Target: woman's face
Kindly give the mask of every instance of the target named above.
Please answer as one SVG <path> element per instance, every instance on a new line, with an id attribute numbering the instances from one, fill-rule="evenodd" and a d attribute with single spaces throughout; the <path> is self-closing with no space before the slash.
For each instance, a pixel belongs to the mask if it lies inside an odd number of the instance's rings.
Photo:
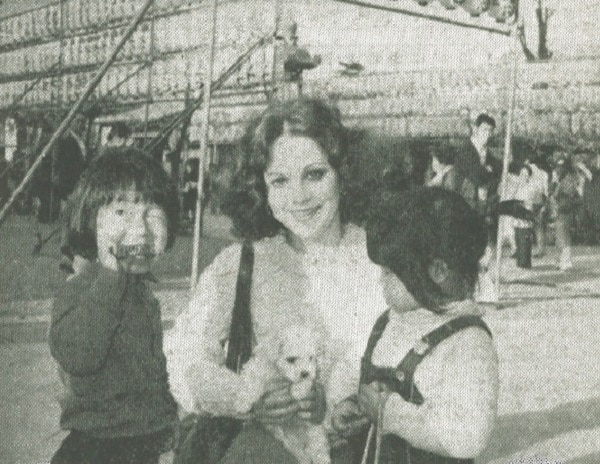
<path id="1" fill-rule="evenodd" d="M 271 151 L 271 160 L 265 172 L 264 177 L 267 186 L 268 202 L 274 217 L 280 222 L 297 238 L 303 241 L 319 242 L 328 244 L 340 236 L 338 176 L 320 146 L 309 137 L 301 136 L 283 135 L 274 142 Z"/>

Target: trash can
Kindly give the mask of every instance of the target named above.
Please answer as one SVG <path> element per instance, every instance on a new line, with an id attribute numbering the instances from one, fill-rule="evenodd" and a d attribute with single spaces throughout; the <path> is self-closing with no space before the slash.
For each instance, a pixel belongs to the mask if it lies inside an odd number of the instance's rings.
<path id="1" fill-rule="evenodd" d="M 525 228 L 521 227 L 515 227 L 516 257 L 517 266 L 521 268 L 526 268 L 528 269 L 532 267 L 532 256 L 533 234 L 533 230 L 529 227 Z"/>

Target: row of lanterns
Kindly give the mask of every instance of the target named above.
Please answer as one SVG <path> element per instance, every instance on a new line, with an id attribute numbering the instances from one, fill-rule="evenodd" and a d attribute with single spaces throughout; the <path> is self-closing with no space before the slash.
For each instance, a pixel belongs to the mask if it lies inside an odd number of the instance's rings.
<path id="1" fill-rule="evenodd" d="M 184 14 L 157 18 L 154 25 L 154 44 L 152 44 L 152 30 L 150 22 L 142 23 L 134 32 L 132 36 L 125 44 L 116 60 L 134 60 L 147 59 L 153 49 L 154 54 L 166 53 L 200 47 L 200 33 L 193 33 L 197 28 L 199 18 L 197 10 Z M 109 55 L 121 38 L 125 31 L 125 27 L 117 27 L 86 35 L 78 35 L 62 39 L 62 66 L 67 69 L 73 67 L 98 64 L 103 62 Z M 25 75 L 29 73 L 38 73 L 47 72 L 52 65 L 58 62 L 58 58 L 61 52 L 59 39 L 55 41 L 28 47 L 26 54 L 21 50 L 8 51 L 0 54 L 0 76 L 8 77 Z"/>
<path id="2" fill-rule="evenodd" d="M 43 78 L 37 83 L 31 80 L 0 83 L 0 107 L 5 108 L 11 106 L 30 86 L 31 88 L 19 103 L 32 105 L 45 104 L 69 103 L 77 100 L 94 74 L 93 72 L 81 72 L 59 76 Z M 157 61 L 152 64 L 151 90 L 153 98 L 159 98 L 163 96 L 183 96 L 188 86 L 193 89 L 199 89 L 202 82 L 202 73 L 204 69 L 204 61 L 197 55 L 185 60 L 180 55 L 164 61 Z M 113 97 L 121 101 L 126 100 L 143 98 L 148 95 L 148 87 L 150 67 L 142 65 L 130 64 L 112 66 L 107 72 L 95 91 L 96 98 Z"/>
<path id="3" fill-rule="evenodd" d="M 515 9 L 516 0 L 413 0 L 422 6 L 426 6 L 431 3 L 439 3 L 447 9 L 451 9 L 462 8 L 471 14 L 471 16 L 477 17 L 484 13 L 487 13 L 499 22 L 505 22 L 515 14 L 516 8 Z"/>
<path id="4" fill-rule="evenodd" d="M 148 97 L 149 90 L 153 99 L 170 98 L 183 98 L 188 88 L 197 93 L 202 86 L 205 67 L 205 55 L 199 53 L 173 54 L 165 59 L 157 60 L 151 64 L 135 63 L 123 63 L 110 67 L 94 92 L 97 99 L 113 98 L 120 101 L 134 100 Z M 94 75 L 93 71 L 88 72 L 68 73 L 58 76 L 42 78 L 39 82 L 32 80 L 24 80 L 0 83 L 0 108 L 10 107 L 18 98 L 20 104 L 31 105 L 70 103 L 76 101 Z M 235 76 L 230 79 L 229 85 L 245 85 L 260 84 L 269 79 L 272 67 L 272 53 L 257 51 Z M 240 53 L 233 47 L 217 49 L 215 68 L 216 75 L 222 73 Z"/>
<path id="5" fill-rule="evenodd" d="M 68 0 L 62 2 L 62 8 L 60 2 L 4 18 L 0 20 L 0 47 L 12 46 L 37 40 L 42 40 L 52 36 L 83 30 L 95 29 L 115 23 L 121 23 L 136 14 L 144 4 L 144 0 Z M 160 14 L 177 11 L 190 6 L 190 2 L 182 0 L 156 0 L 153 13 Z"/>

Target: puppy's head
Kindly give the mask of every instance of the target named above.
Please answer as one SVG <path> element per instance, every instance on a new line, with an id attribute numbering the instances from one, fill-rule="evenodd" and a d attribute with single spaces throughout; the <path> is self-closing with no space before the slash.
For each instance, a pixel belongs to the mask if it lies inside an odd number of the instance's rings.
<path id="1" fill-rule="evenodd" d="M 293 383 L 304 382 L 313 382 L 317 375 L 318 352 L 317 339 L 316 335 L 306 327 L 298 326 L 290 326 L 283 331 L 279 343 L 279 354 L 277 362 L 277 366 L 284 376 Z"/>

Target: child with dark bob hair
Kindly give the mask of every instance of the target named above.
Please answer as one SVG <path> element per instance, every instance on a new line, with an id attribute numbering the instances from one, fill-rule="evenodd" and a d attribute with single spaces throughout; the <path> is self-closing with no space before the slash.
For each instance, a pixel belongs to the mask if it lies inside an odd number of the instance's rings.
<path id="1" fill-rule="evenodd" d="M 159 206 L 167 216 L 167 250 L 174 244 L 179 222 L 179 202 L 175 187 L 163 169 L 148 156 L 133 148 L 109 147 L 100 157 L 96 158 L 84 173 L 69 199 L 63 220 L 65 231 L 65 247 L 72 256 L 78 255 L 88 260 L 92 261 L 98 258 L 98 252 L 96 240 L 97 215 L 99 208 L 108 204 L 129 188 L 134 188 L 138 195 L 140 201 L 152 202 Z"/>
<path id="2" fill-rule="evenodd" d="M 60 366 L 60 374 L 66 389 L 62 402 L 61 428 L 71 431 L 52 459 L 53 464 L 79 463 L 102 464 L 111 462 L 146 464 L 158 463 L 160 454 L 168 445 L 177 416 L 176 404 L 169 390 L 163 344 L 159 304 L 145 284 L 153 259 L 174 244 L 179 210 L 177 192 L 161 166 L 142 153 L 131 149 L 110 149 L 93 161 L 81 176 L 65 211 L 66 245 L 73 256 L 74 273 L 58 291 L 53 304 L 49 339 L 51 354 Z"/>
<path id="3" fill-rule="evenodd" d="M 316 142 L 324 152 L 330 165 L 336 172 L 338 177 L 340 200 L 340 218 L 343 223 L 356 220 L 351 201 L 353 189 L 349 185 L 352 165 L 348 150 L 347 131 L 341 123 L 339 110 L 320 100 L 314 99 L 300 99 L 272 104 L 261 117 L 249 125 L 240 144 L 240 164 L 234 177 L 231 188 L 223 207 L 223 212 L 232 218 L 234 233 L 241 237 L 255 240 L 276 235 L 285 228 L 273 215 L 267 200 L 267 187 L 263 176 L 269 164 L 273 145 L 278 138 L 284 135 L 308 137 Z"/>
<path id="4" fill-rule="evenodd" d="M 401 194 L 386 195 L 367 225 L 367 245 L 370 258 L 382 266 L 382 283 L 389 310 L 383 313 L 373 327 L 361 364 L 358 403 L 371 420 L 379 438 L 376 452 L 380 463 L 443 464 L 473 463 L 473 459 L 486 447 L 495 420 L 498 386 L 498 360 L 489 330 L 481 318 L 479 308 L 472 300 L 478 269 L 478 262 L 486 247 L 486 232 L 482 220 L 459 194 L 442 189 L 421 187 Z"/>

